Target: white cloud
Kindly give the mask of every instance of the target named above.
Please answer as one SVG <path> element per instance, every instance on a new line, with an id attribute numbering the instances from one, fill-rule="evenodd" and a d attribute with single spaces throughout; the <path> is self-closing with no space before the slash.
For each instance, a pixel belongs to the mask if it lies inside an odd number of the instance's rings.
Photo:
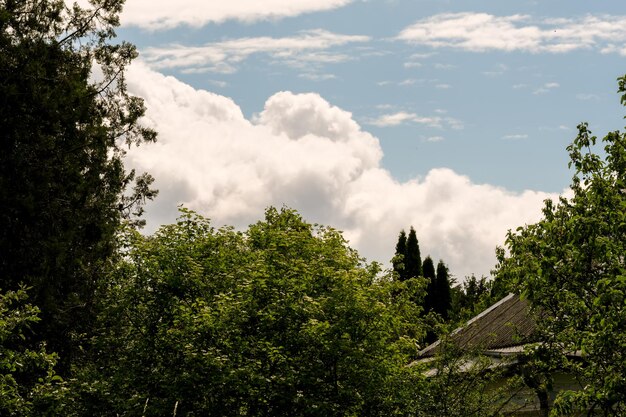
<path id="1" fill-rule="evenodd" d="M 553 89 L 561 87 L 560 86 L 560 84 L 555 82 L 550 82 L 544 84 L 540 87 L 534 90 L 533 94 L 537 95 L 541 94 L 545 94 L 549 92 Z"/>
<path id="2" fill-rule="evenodd" d="M 358 249 L 363 256 L 385 262 L 391 257 L 399 230 L 413 225 L 417 231 L 423 253 L 448 262 L 452 272 L 461 278 L 468 273 L 488 273 L 495 263 L 494 248 L 503 242 L 506 230 L 538 219 L 543 200 L 554 195 L 532 191 L 514 193 L 489 185 L 473 183 L 469 178 L 445 168 L 431 170 L 425 177 L 399 183 L 381 165 L 382 153 L 378 140 L 359 126 L 348 112 L 331 105 L 317 94 L 296 94 L 280 92 L 270 97 L 254 121 L 247 120 L 240 109 L 231 99 L 186 85 L 174 78 L 164 76 L 136 62 L 128 72 L 128 84 L 130 91 L 145 98 L 147 108 L 146 121 L 160 132 L 158 143 L 130 150 L 127 157 L 127 165 L 153 173 L 161 193 L 157 200 L 147 206 L 147 220 L 151 226 L 174 221 L 177 205 L 181 203 L 211 218 L 215 225 L 230 224 L 241 228 L 257 220 L 267 205 L 285 205 L 298 209 L 308 221 L 331 225 L 344 231 L 352 246 Z M 397 119 L 418 117 L 407 113 Z"/>
<path id="3" fill-rule="evenodd" d="M 266 54 L 274 59 L 295 67 L 310 67 L 311 63 L 324 64 L 342 62 L 351 59 L 349 55 L 323 52 L 331 48 L 355 42 L 367 42 L 370 38 L 366 36 L 337 34 L 320 29 L 301 32 L 298 36 L 280 38 L 264 37 L 235 39 L 198 46 L 172 45 L 164 47 L 150 47 L 143 50 L 142 58 L 151 66 L 155 68 L 181 68 L 185 71 L 195 71 L 229 73 L 235 72 L 239 64 L 254 54 Z"/>
<path id="4" fill-rule="evenodd" d="M 446 139 L 442 136 L 431 136 L 426 138 L 426 141 L 431 142 L 439 142 L 444 140 Z"/>
<path id="5" fill-rule="evenodd" d="M 439 89 L 449 89 L 453 87 L 449 84 L 441 83 L 443 84 L 436 84 L 435 87 Z"/>
<path id="6" fill-rule="evenodd" d="M 401 124 L 407 121 L 413 121 L 418 116 L 413 113 L 409 113 L 402 111 L 396 113 L 383 115 L 376 119 L 370 122 L 370 124 L 381 127 L 396 126 Z M 435 117 L 429 120 L 436 123 Z"/>
<path id="7" fill-rule="evenodd" d="M 423 64 L 419 62 L 406 62 L 402 65 L 406 68 L 419 68 L 423 66 Z"/>
<path id="8" fill-rule="evenodd" d="M 497 16 L 485 13 L 466 12 L 439 14 L 419 21 L 401 31 L 397 38 L 415 44 L 424 45 L 436 48 L 447 47 L 479 52 L 496 50 L 505 51 L 523 51 L 535 53 L 561 53 L 579 49 L 597 49 L 603 53 L 616 52 L 626 56 L 626 47 L 614 45 L 626 42 L 626 16 L 590 15 L 575 19 L 534 19 L 526 15 Z"/>
<path id="9" fill-rule="evenodd" d="M 297 16 L 304 13 L 316 12 L 338 8 L 349 4 L 352 0 L 266 0 L 260 1 L 240 0 L 218 1 L 192 0 L 134 0 L 126 2 L 122 16 L 122 24 L 137 26 L 151 30 L 169 29 L 183 25 L 199 27 L 211 22 L 220 23 L 229 20 L 236 20 L 248 22 Z"/>
<path id="10" fill-rule="evenodd" d="M 502 137 L 503 139 L 510 140 L 514 140 L 527 139 L 529 135 L 525 134 L 510 134 Z"/>
<path id="11" fill-rule="evenodd" d="M 368 124 L 380 127 L 396 126 L 407 123 L 414 123 L 436 128 L 441 128 L 445 125 L 454 129 L 463 129 L 463 124 L 458 120 L 450 117 L 432 116 L 421 116 L 414 113 L 410 113 L 403 111 L 394 113 L 381 115 L 381 116 L 368 122 Z"/>
<path id="12" fill-rule="evenodd" d="M 580 93 L 575 95 L 578 100 L 585 101 L 597 101 L 601 98 L 596 94 L 590 93 Z"/>
<path id="13" fill-rule="evenodd" d="M 302 73 L 297 77 L 307 79 L 313 81 L 325 81 L 337 78 L 334 74 L 329 74 L 307 73 Z"/>

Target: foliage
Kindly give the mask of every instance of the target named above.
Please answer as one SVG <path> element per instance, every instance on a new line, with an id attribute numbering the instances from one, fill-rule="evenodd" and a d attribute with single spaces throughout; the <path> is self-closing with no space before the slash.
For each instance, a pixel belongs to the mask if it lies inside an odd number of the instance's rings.
<path id="1" fill-rule="evenodd" d="M 427 286 L 426 295 L 424 299 L 424 310 L 426 313 L 434 311 L 434 307 L 436 300 L 436 293 L 435 295 L 436 288 L 435 284 L 436 278 L 436 273 L 433 261 L 431 257 L 427 256 L 424 260 L 422 267 L 423 276 L 426 280 Z"/>
<path id="2" fill-rule="evenodd" d="M 215 231 L 206 219 L 185 210 L 178 224 L 163 227 L 150 238 L 128 231 L 126 255 L 111 278 L 110 294 L 104 302 L 108 307 L 100 319 L 103 334 L 95 341 L 101 350 L 92 372 L 93 383 L 85 394 L 84 415 L 97 415 L 108 409 L 111 414 L 169 416 L 176 404 L 178 415 L 316 416 L 383 415 L 399 408 L 395 389 L 406 365 L 417 351 L 416 339 L 422 336 L 418 309 L 409 298 L 420 281 L 398 282 L 382 274 L 377 264 L 365 265 L 354 250 L 349 248 L 338 231 L 305 223 L 293 210 L 269 208 L 264 221 L 254 224 L 243 234 L 226 227 Z"/>
<path id="3" fill-rule="evenodd" d="M 20 348 L 21 341 L 29 331 L 29 326 L 38 321 L 38 309 L 32 305 L 24 303 L 27 297 L 24 288 L 17 291 L 10 291 L 0 295 L 0 415 L 27 416 L 58 415 L 61 411 L 66 395 L 64 384 L 60 378 L 56 376 L 53 369 L 56 363 L 56 355 L 47 353 L 42 345 L 35 350 Z"/>
<path id="4" fill-rule="evenodd" d="M 468 320 L 475 316 L 506 295 L 492 295 L 493 280 L 489 280 L 485 277 L 477 278 L 474 274 L 465 278 L 462 284 L 451 287 L 451 320 L 458 323 Z"/>
<path id="5" fill-rule="evenodd" d="M 399 234 L 398 241 L 395 248 L 395 254 L 393 260 L 392 258 L 393 270 L 397 273 L 399 281 L 404 281 L 408 278 L 405 266 L 405 263 L 407 239 L 406 234 L 403 229 Z"/>
<path id="6" fill-rule="evenodd" d="M 406 248 L 405 262 L 406 274 L 407 278 L 413 278 L 422 276 L 422 263 L 420 253 L 419 245 L 414 228 L 412 226 L 407 239 Z"/>
<path id="7" fill-rule="evenodd" d="M 511 374 L 508 366 L 494 367 L 493 359 L 483 356 L 478 348 L 469 350 L 460 348 L 448 337 L 443 336 L 439 343 L 439 349 L 431 361 L 425 363 L 428 379 L 418 396 L 420 404 L 415 405 L 414 415 L 422 417 L 489 417 L 513 415 L 527 404 L 520 394 L 525 390 L 522 379 L 518 376 Z"/>
<path id="8" fill-rule="evenodd" d="M 398 274 L 398 278 L 400 281 L 404 281 L 410 278 L 416 278 L 422 276 L 422 263 L 420 253 L 419 245 L 414 228 L 411 226 L 408 238 L 403 229 L 400 233 L 395 249 L 395 255 L 392 261 L 394 271 Z"/>
<path id="9" fill-rule="evenodd" d="M 447 267 L 441 259 L 437 265 L 434 289 L 435 300 L 433 304 L 433 308 L 434 312 L 440 315 L 445 322 L 449 319 L 449 312 L 451 308 L 451 286 L 449 276 L 449 272 Z"/>
<path id="10" fill-rule="evenodd" d="M 134 47 L 128 43 L 112 44 L 123 0 L 92 0 L 93 9 L 68 8 L 62 0 L 0 0 L 0 150 L 0 278 L 5 289 L 16 290 L 23 283 L 31 288 L 31 301 L 41 309 L 41 319 L 33 344 L 45 339 L 59 355 L 66 372 L 71 354 L 77 351 L 81 334 L 89 331 L 94 301 L 107 259 L 115 249 L 115 235 L 123 215 L 140 214 L 142 200 L 156 195 L 149 187 L 152 180 L 149 176 L 125 172 L 122 164 L 123 146 L 154 140 L 156 133 L 141 126 L 138 119 L 145 113 L 142 100 L 127 94 L 123 70 L 137 54 Z M 128 190 L 134 181 L 134 190 Z"/>
<path id="11" fill-rule="evenodd" d="M 512 289 L 520 292 L 546 314 L 541 327 L 546 346 L 552 349 L 551 360 L 566 367 L 581 380 L 581 391 L 562 393 L 557 400 L 553 415 L 570 412 L 576 409 L 600 410 L 604 415 L 624 415 L 626 408 L 626 274 L 625 258 L 626 244 L 626 135 L 618 131 L 608 133 L 604 138 L 604 158 L 594 150 L 597 138 L 593 136 L 586 123 L 578 125 L 578 135 L 568 149 L 571 160 L 570 165 L 576 172 L 571 185 L 573 198 L 561 198 L 557 204 L 546 200 L 542 220 L 509 233 L 506 242 L 509 255 L 502 249 L 498 250 L 499 263 L 496 276 Z M 619 91 L 622 95 L 622 104 L 626 104 L 626 76 L 619 79 Z M 579 354 L 582 360 L 573 360 L 565 354 Z"/>

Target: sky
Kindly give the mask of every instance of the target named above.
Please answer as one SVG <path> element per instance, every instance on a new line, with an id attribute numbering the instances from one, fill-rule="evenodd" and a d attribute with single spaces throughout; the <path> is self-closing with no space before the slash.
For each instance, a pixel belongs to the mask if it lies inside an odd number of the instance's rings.
<path id="1" fill-rule="evenodd" d="M 457 282 L 471 274 L 488 275 L 495 265 L 495 247 L 503 244 L 508 230 L 540 220 L 543 201 L 567 192 L 572 174 L 568 169 L 566 147 L 576 135 L 578 123 L 586 121 L 597 136 L 622 128 L 623 110 L 618 99 L 616 78 L 626 72 L 626 9 L 622 1 L 554 0 L 535 1 L 355 0 L 177 0 L 127 0 L 117 37 L 136 44 L 140 56 L 126 73 L 129 91 L 144 98 L 147 110 L 144 122 L 159 131 L 158 143 L 129 150 L 125 165 L 153 174 L 161 195 L 146 207 L 147 233 L 175 220 L 180 203 L 210 218 L 215 226 L 232 225 L 241 229 L 261 219 L 267 206 L 296 208 L 307 221 L 337 227 L 362 256 L 388 265 L 400 230 L 415 227 L 422 254 L 446 262 Z"/>

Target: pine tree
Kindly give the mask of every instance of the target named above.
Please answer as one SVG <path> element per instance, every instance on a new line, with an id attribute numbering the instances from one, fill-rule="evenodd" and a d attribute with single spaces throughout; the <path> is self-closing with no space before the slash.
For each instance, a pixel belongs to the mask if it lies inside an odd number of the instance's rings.
<path id="1" fill-rule="evenodd" d="M 436 280 L 436 276 L 434 264 L 431 257 L 427 256 L 424 261 L 422 267 L 423 277 L 427 279 L 427 284 L 426 295 L 424 299 L 424 312 L 428 313 L 434 309 L 435 303 L 437 299 L 435 282 Z"/>
<path id="2" fill-rule="evenodd" d="M 440 260 L 437 266 L 435 284 L 434 286 L 435 290 L 435 297 L 433 308 L 433 310 L 441 316 L 445 320 L 447 320 L 449 316 L 449 312 L 451 308 L 451 288 L 448 269 L 442 260 Z"/>
<path id="3" fill-rule="evenodd" d="M 393 266 L 394 271 L 398 274 L 398 278 L 401 282 L 407 279 L 405 263 L 407 240 L 406 234 L 404 230 L 401 230 L 398 239 L 396 246 L 394 259 L 392 260 Z"/>
<path id="4" fill-rule="evenodd" d="M 415 231 L 413 227 L 411 226 L 407 241 L 406 242 L 406 249 L 405 262 L 406 276 L 407 278 L 420 277 L 422 274 L 422 263 L 421 259 L 419 246 Z"/>

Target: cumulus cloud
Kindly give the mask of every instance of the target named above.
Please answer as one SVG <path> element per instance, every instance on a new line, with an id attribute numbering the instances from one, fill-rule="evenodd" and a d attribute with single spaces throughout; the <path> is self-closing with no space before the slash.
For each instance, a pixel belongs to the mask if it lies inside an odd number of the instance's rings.
<path id="1" fill-rule="evenodd" d="M 539 219 L 542 201 L 553 195 L 532 191 L 514 193 L 490 185 L 474 183 L 467 177 L 445 168 L 431 170 L 425 177 L 403 182 L 397 181 L 380 165 L 383 155 L 378 139 L 362 129 L 348 112 L 330 104 L 317 94 L 276 93 L 268 99 L 262 111 L 252 120 L 246 119 L 238 105 L 228 98 L 206 91 L 195 89 L 174 78 L 162 75 L 141 64 L 134 64 L 128 74 L 129 90 L 145 98 L 147 108 L 146 121 L 160 132 L 158 143 L 129 151 L 126 162 L 129 166 L 152 173 L 161 192 L 158 199 L 147 206 L 147 221 L 152 227 L 175 220 L 177 204 L 183 204 L 211 218 L 216 225 L 230 224 L 241 228 L 259 219 L 267 205 L 286 205 L 297 209 L 310 221 L 334 226 L 344 231 L 352 246 L 369 259 L 386 262 L 391 258 L 398 232 L 412 225 L 416 228 L 423 253 L 448 262 L 452 272 L 461 278 L 468 273 L 486 274 L 494 265 L 494 247 L 503 242 L 506 230 Z"/>
<path id="2" fill-rule="evenodd" d="M 592 15 L 574 19 L 534 19 L 527 15 L 497 16 L 485 13 L 464 12 L 440 14 L 421 20 L 401 31 L 397 38 L 415 44 L 424 45 L 436 48 L 447 47 L 479 52 L 499 50 L 504 51 L 523 51 L 535 53 L 561 53 L 579 49 L 597 49 L 603 53 L 615 53 L 626 54 L 626 49 L 619 45 L 626 41 L 626 16 Z"/>
<path id="3" fill-rule="evenodd" d="M 173 45 L 162 47 L 150 47 L 145 49 L 142 54 L 144 61 L 155 68 L 181 68 L 185 71 L 196 71 L 230 73 L 237 71 L 237 65 L 254 54 L 266 54 L 274 59 L 296 67 L 310 67 L 311 63 L 325 64 L 342 62 L 353 58 L 345 54 L 324 52 L 325 50 L 350 43 L 367 41 L 371 38 L 366 36 L 337 34 L 320 29 L 300 32 L 297 36 L 279 38 L 263 37 L 234 39 L 198 46 Z"/>
<path id="4" fill-rule="evenodd" d="M 199 27 L 211 22 L 220 23 L 229 20 L 236 20 L 248 22 L 297 16 L 304 13 L 316 12 L 334 9 L 348 4 L 353 0 L 270 0 L 258 1 L 240 0 L 218 1 L 190 0 L 134 0 L 126 2 L 121 20 L 123 25 L 131 25 L 151 30 L 169 29 L 183 25 Z M 88 0 L 78 0 L 79 4 L 86 5 Z M 73 0 L 66 0 L 67 3 L 73 3 Z"/>

